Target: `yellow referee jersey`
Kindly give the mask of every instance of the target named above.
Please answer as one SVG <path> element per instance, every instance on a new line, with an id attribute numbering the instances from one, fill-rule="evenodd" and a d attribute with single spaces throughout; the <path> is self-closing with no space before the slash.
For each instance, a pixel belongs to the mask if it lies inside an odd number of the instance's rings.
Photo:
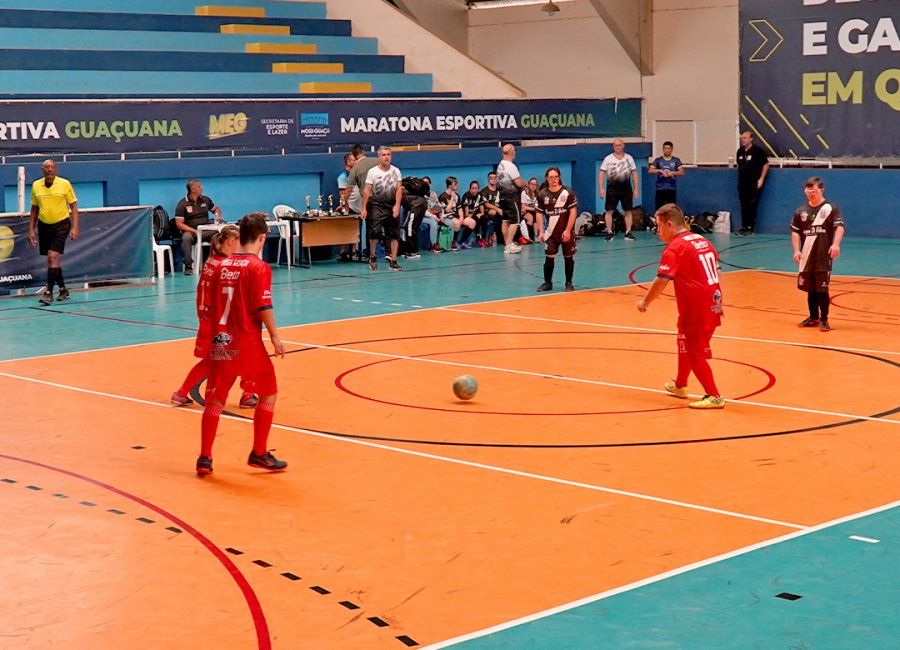
<path id="1" fill-rule="evenodd" d="M 35 181 L 32 185 L 31 204 L 38 207 L 38 219 L 44 223 L 51 224 L 59 222 L 69 217 L 69 205 L 78 201 L 73 188 L 68 180 L 57 176 L 49 187 L 46 186 L 43 178 Z"/>

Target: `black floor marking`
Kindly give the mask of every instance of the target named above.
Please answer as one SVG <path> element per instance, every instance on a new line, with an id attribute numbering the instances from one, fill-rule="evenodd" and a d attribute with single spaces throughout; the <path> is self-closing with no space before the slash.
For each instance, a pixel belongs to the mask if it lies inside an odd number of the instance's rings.
<path id="1" fill-rule="evenodd" d="M 781 593 L 776 595 L 776 597 L 791 601 L 794 601 L 802 598 L 802 596 L 786 592 Z"/>
<path id="2" fill-rule="evenodd" d="M 131 448 L 135 450 L 140 450 L 145 449 L 145 446 L 139 445 L 136 445 Z"/>
<path id="3" fill-rule="evenodd" d="M 126 514 L 125 512 L 117 509 L 108 509 L 107 512 L 118 515 L 122 515 Z"/>
<path id="4" fill-rule="evenodd" d="M 389 627 L 391 624 L 378 616 L 373 616 L 366 619 L 378 628 Z M 420 644 L 407 635 L 401 635 L 394 637 L 408 647 L 418 646 Z M 362 606 L 348 600 L 338 601 L 338 604 L 348 610 L 360 610 Z M 318 585 L 307 587 L 311 590 L 321 595 L 328 595 L 333 593 L 325 587 Z M 299 581 L 303 579 L 299 576 L 290 572 L 283 572 L 279 574 L 291 581 Z M 258 559 L 251 562 L 251 563 L 264 568 L 270 568 L 276 566 L 263 560 Z M 233 547 L 226 547 L 224 550 L 229 553 L 237 556 L 244 555 L 244 552 Z"/>
<path id="5" fill-rule="evenodd" d="M 137 517 L 136 520 L 143 523 L 150 524 L 155 523 L 155 521 L 144 517 Z"/>

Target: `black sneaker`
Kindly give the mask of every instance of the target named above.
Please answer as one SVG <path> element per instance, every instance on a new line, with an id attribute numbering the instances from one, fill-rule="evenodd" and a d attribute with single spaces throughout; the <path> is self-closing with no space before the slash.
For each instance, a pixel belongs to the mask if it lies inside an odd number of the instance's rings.
<path id="1" fill-rule="evenodd" d="M 543 282 L 537 289 L 537 292 L 546 292 L 552 290 L 552 283 L 547 282 Z"/>
<path id="2" fill-rule="evenodd" d="M 636 238 L 630 231 L 625 233 L 624 238 L 627 241 L 636 241 Z"/>
<path id="3" fill-rule="evenodd" d="M 565 291 L 567 292 L 571 292 L 575 290 L 574 285 L 571 283 L 566 283 L 565 286 Z"/>
<path id="4" fill-rule="evenodd" d="M 248 458 L 248 465 L 252 467 L 264 469 L 272 471 L 279 471 L 285 469 L 288 464 L 286 461 L 279 460 L 276 458 L 268 451 L 261 455 L 257 455 L 251 451 Z"/>
<path id="5" fill-rule="evenodd" d="M 389 263 L 389 267 L 391 270 L 398 271 L 402 271 L 402 268 L 396 260 L 391 259 Z"/>
<path id="6" fill-rule="evenodd" d="M 811 318 L 807 318 L 799 323 L 798 327 L 805 328 L 809 328 L 818 327 L 821 322 L 817 319 Z"/>
<path id="7" fill-rule="evenodd" d="M 184 269 L 184 274 L 185 276 L 189 276 L 193 275 L 193 268 L 191 267 L 187 267 L 187 265 Z"/>
<path id="8" fill-rule="evenodd" d="M 831 327 L 827 319 L 822 319 L 819 323 L 819 327 L 820 331 L 825 332 L 830 331 Z"/>
<path id="9" fill-rule="evenodd" d="M 40 305 L 48 306 L 53 303 L 53 298 L 52 291 L 46 289 L 39 300 Z"/>
<path id="10" fill-rule="evenodd" d="M 62 301 L 68 300 L 70 296 L 69 290 L 65 287 L 59 289 L 57 300 Z"/>
<path id="11" fill-rule="evenodd" d="M 196 463 L 196 473 L 201 476 L 211 474 L 213 471 L 212 462 L 212 458 L 208 456 L 199 456 Z"/>
<path id="12" fill-rule="evenodd" d="M 614 238 L 614 234 L 610 233 L 608 233 L 605 237 L 605 241 L 609 242 L 610 241 Z"/>
<path id="13" fill-rule="evenodd" d="M 368 263 L 370 270 L 374 271 L 378 269 L 378 265 L 377 258 L 373 256 L 369 258 Z"/>

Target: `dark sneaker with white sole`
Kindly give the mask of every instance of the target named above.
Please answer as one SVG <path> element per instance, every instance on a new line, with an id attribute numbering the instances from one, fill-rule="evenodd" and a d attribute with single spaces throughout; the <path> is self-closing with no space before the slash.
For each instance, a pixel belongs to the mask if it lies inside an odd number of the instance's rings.
<path id="1" fill-rule="evenodd" d="M 199 456 L 196 463 L 196 473 L 201 476 L 211 474 L 213 471 L 212 462 L 212 458 L 208 456 Z"/>
<path id="2" fill-rule="evenodd" d="M 252 467 L 264 469 L 271 471 L 279 471 L 284 469 L 287 467 L 288 463 L 274 457 L 270 451 L 267 451 L 261 455 L 256 454 L 251 451 L 248 458 L 248 465 Z"/>

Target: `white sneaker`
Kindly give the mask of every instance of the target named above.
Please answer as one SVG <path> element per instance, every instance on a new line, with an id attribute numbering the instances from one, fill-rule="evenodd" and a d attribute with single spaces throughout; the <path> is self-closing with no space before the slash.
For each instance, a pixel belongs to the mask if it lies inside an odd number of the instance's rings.
<path id="1" fill-rule="evenodd" d="M 514 243 L 512 243 L 505 246 L 504 253 L 508 255 L 513 254 L 519 254 L 522 250 L 521 246 Z"/>

